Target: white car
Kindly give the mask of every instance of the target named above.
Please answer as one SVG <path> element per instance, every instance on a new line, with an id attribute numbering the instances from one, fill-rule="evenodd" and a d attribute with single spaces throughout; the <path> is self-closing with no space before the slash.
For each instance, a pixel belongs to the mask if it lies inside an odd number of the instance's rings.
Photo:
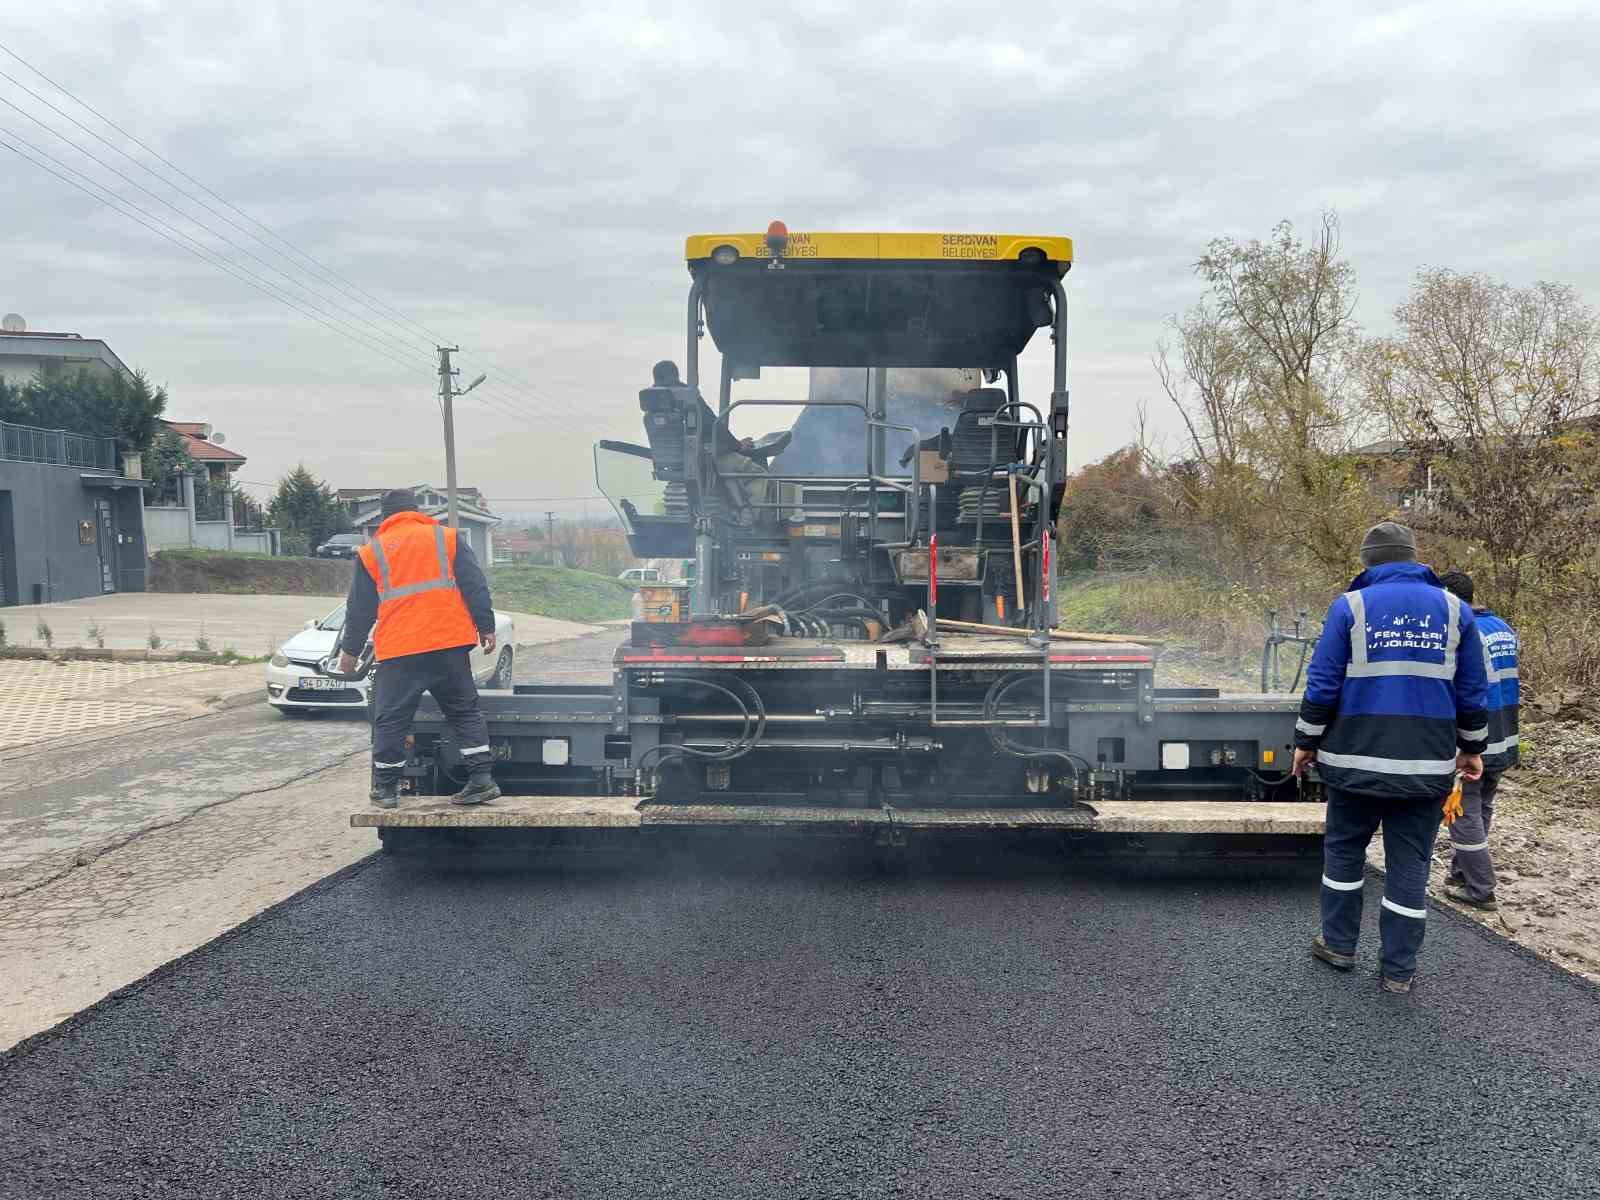
<path id="1" fill-rule="evenodd" d="M 304 629 L 282 645 L 269 661 L 266 670 L 267 702 L 286 715 L 322 710 L 362 709 L 367 705 L 370 677 L 351 681 L 328 677 L 321 669 L 320 662 L 334 652 L 343 625 L 345 605 L 340 605 L 321 619 L 308 621 Z M 513 683 L 515 627 L 509 615 L 496 609 L 496 649 L 491 656 L 475 645 L 469 653 L 474 677 L 480 688 L 509 689 Z"/>

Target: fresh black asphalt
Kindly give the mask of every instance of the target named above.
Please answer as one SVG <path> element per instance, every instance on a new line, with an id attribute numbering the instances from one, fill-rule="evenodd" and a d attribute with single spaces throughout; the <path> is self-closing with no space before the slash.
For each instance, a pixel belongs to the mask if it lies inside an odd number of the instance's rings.
<path id="1" fill-rule="evenodd" d="M 1432 914 L 1421 979 L 1410 998 L 1380 995 L 1373 969 L 1377 881 L 1371 881 L 1361 969 L 1340 976 L 1305 956 L 1318 893 L 1311 878 L 1130 878 L 1025 855 L 884 871 L 861 859 L 804 861 L 752 852 L 724 860 L 546 859 L 520 870 L 432 870 L 378 856 L 348 869 L 0 1059 L 0 1197 L 764 1197 L 877 1196 L 1576 1197 L 1600 1195 L 1600 994 L 1447 914 Z"/>

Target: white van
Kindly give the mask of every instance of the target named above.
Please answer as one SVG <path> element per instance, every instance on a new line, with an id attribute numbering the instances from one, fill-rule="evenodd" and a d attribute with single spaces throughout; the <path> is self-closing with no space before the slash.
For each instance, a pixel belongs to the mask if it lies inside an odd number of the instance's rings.
<path id="1" fill-rule="evenodd" d="M 642 567 L 629 569 L 619 574 L 618 579 L 626 583 L 639 584 L 649 584 L 660 583 L 662 579 L 660 569 L 652 567 Z"/>

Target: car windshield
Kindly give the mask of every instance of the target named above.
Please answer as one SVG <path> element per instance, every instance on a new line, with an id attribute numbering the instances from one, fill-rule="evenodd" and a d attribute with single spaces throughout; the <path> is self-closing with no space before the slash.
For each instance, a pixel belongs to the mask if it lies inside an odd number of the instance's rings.
<path id="1" fill-rule="evenodd" d="M 345 614 L 345 605 L 341 604 L 330 612 L 317 623 L 317 628 L 321 630 L 337 630 L 343 627 Z"/>

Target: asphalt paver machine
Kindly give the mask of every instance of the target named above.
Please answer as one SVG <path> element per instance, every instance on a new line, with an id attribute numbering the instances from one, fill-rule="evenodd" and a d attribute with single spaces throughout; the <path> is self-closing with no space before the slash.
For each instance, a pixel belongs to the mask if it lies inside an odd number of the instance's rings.
<path id="1" fill-rule="evenodd" d="M 1158 646 L 1057 631 L 1055 532 L 1066 480 L 1069 414 L 1067 369 L 1069 238 L 981 234 L 791 233 L 776 221 L 765 233 L 700 235 L 686 241 L 689 286 L 683 361 L 640 370 L 641 443 L 600 442 L 595 473 L 639 558 L 692 560 L 692 584 L 648 589 L 606 686 L 527 685 L 482 694 L 503 799 L 479 809 L 452 808 L 440 799 L 463 778 L 459 752 L 435 710 L 419 713 L 401 808 L 356 814 L 393 848 L 605 836 L 641 838 L 654 830 L 737 829 L 869 838 L 881 845 L 968 835 L 1039 835 L 1142 853 L 1202 838 L 1239 853 L 1303 852 L 1315 844 L 1322 816 L 1289 776 L 1296 705 L 1291 697 L 1156 686 Z M 762 372 L 808 367 L 812 386 L 803 400 L 762 395 Z M 1031 344 L 1048 357 L 1049 396 L 1024 398 L 1019 363 Z M 708 332 L 721 359 L 716 380 L 704 378 L 700 352 Z"/>

